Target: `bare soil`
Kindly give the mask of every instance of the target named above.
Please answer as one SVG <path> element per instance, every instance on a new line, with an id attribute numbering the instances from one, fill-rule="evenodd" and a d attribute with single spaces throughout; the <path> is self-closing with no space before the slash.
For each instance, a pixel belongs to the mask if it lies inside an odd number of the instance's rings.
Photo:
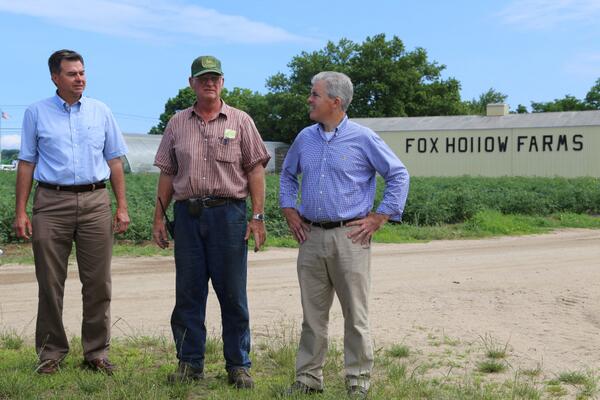
<path id="1" fill-rule="evenodd" d="M 377 350 L 393 344 L 404 344 L 423 361 L 450 358 L 452 363 L 439 361 L 439 369 L 450 368 L 483 359 L 487 347 L 506 347 L 510 356 L 507 361 L 512 369 L 539 369 L 556 372 L 600 369 L 600 230 L 558 230 L 550 234 L 477 240 L 442 241 L 414 244 L 377 244 L 373 245 L 372 268 L 371 325 Z M 113 300 L 112 304 L 113 336 L 146 335 L 170 335 L 169 319 L 174 302 L 174 263 L 172 257 L 117 258 L 113 259 Z M 286 332 L 293 335 L 300 329 L 302 316 L 296 272 L 297 249 L 269 249 L 262 252 L 249 254 L 248 290 L 253 337 L 259 340 Z M 33 336 L 37 306 L 37 288 L 33 265 L 5 265 L 0 268 L 0 330 L 12 330 L 29 337 Z M 64 323 L 70 335 L 79 335 L 81 320 L 81 297 L 76 265 L 70 267 L 64 302 Z M 211 292 L 207 314 L 207 329 L 215 335 L 220 333 L 219 305 Z M 343 317 L 336 299 L 330 317 L 330 336 L 340 341 L 343 335 Z"/>

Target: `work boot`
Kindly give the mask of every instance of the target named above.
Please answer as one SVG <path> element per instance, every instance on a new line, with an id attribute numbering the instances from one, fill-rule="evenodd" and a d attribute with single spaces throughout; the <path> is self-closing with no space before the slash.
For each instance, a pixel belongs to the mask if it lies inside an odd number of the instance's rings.
<path id="1" fill-rule="evenodd" d="M 184 362 L 179 362 L 177 370 L 173 373 L 168 375 L 167 379 L 169 383 L 188 382 L 196 380 L 200 380 L 204 378 L 203 368 L 199 368 L 193 367 L 190 363 Z"/>
<path id="2" fill-rule="evenodd" d="M 238 389 L 251 389 L 254 387 L 254 383 L 251 377 L 247 368 L 241 367 L 235 367 L 228 370 L 228 383 L 232 385 Z"/>
<path id="3" fill-rule="evenodd" d="M 296 381 L 286 390 L 285 394 L 288 396 L 292 396 L 298 394 L 313 394 L 322 393 L 324 389 L 316 389 L 309 386 L 300 381 Z"/>

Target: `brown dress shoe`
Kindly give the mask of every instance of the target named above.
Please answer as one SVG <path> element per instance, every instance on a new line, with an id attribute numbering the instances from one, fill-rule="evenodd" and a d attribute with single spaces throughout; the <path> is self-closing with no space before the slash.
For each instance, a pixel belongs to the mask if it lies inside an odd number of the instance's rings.
<path id="1" fill-rule="evenodd" d="M 232 385 L 238 389 L 251 389 L 254 387 L 254 383 L 251 377 L 247 368 L 241 367 L 231 368 L 228 372 L 228 383 Z"/>
<path id="2" fill-rule="evenodd" d="M 51 359 L 41 360 L 36 370 L 36 372 L 40 374 L 53 374 L 59 371 L 60 367 L 60 360 Z"/>
<path id="3" fill-rule="evenodd" d="M 91 360 L 86 360 L 84 363 L 87 367 L 95 371 L 104 373 L 108 375 L 112 375 L 115 370 L 117 369 L 115 365 L 110 362 L 107 358 L 98 358 Z"/>

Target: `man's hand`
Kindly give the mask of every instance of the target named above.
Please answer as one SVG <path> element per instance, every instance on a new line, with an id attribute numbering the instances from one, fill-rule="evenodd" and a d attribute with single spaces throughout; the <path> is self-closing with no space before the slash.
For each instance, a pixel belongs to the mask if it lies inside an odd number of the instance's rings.
<path id="1" fill-rule="evenodd" d="M 345 226 L 357 226 L 347 236 L 354 243 L 360 242 L 363 245 L 368 245 L 374 232 L 386 223 L 390 216 L 383 214 L 369 213 L 366 217 L 355 221 L 350 222 Z"/>
<path id="2" fill-rule="evenodd" d="M 153 238 L 156 244 L 162 249 L 169 247 L 169 243 L 168 239 L 167 232 L 164 221 L 160 220 L 156 221 L 155 219 L 153 226 Z"/>
<path id="3" fill-rule="evenodd" d="M 248 240 L 252 234 L 255 244 L 254 251 L 257 252 L 260 248 L 266 241 L 266 231 L 264 221 L 252 219 L 248 222 L 246 234 L 244 239 Z"/>
<path id="4" fill-rule="evenodd" d="M 114 216 L 113 223 L 113 231 L 119 234 L 125 232 L 128 228 L 130 222 L 130 218 L 129 218 L 127 209 L 121 208 L 117 208 Z"/>
<path id="5" fill-rule="evenodd" d="M 310 226 L 303 221 L 296 209 L 292 208 L 282 208 L 282 211 L 287 221 L 289 227 L 294 237 L 299 243 L 303 243 L 306 241 L 307 237 L 306 233 L 310 231 Z"/>
<path id="6" fill-rule="evenodd" d="M 17 237 L 24 239 L 30 239 L 32 232 L 32 225 L 28 216 L 26 213 L 20 213 L 16 215 L 13 225 Z"/>

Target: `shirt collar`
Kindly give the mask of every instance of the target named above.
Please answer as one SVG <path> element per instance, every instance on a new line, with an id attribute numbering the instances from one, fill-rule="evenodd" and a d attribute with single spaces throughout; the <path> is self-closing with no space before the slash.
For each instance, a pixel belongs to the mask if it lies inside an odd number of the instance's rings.
<path id="1" fill-rule="evenodd" d="M 227 105 L 221 98 L 221 108 L 219 112 L 219 115 L 224 115 L 226 119 L 228 119 L 230 115 L 232 106 Z M 201 117 L 195 113 L 195 105 L 198 104 L 196 100 L 190 109 L 189 108 L 190 112 L 189 119 L 195 116 L 197 117 Z"/>
<path id="2" fill-rule="evenodd" d="M 63 99 L 58 95 L 58 91 L 57 90 L 53 98 L 54 103 L 58 106 L 59 109 L 66 112 L 70 112 L 70 110 L 74 107 L 75 109 L 79 109 L 85 102 L 85 97 L 81 96 L 79 100 L 75 103 L 72 105 L 70 105 Z"/>
<path id="3" fill-rule="evenodd" d="M 342 133 L 347 124 L 348 120 L 348 116 L 344 114 L 344 117 L 338 125 L 334 130 L 334 137 L 337 136 Z M 323 134 L 325 131 L 323 126 L 321 123 L 317 123 L 317 128 L 320 134 Z"/>

